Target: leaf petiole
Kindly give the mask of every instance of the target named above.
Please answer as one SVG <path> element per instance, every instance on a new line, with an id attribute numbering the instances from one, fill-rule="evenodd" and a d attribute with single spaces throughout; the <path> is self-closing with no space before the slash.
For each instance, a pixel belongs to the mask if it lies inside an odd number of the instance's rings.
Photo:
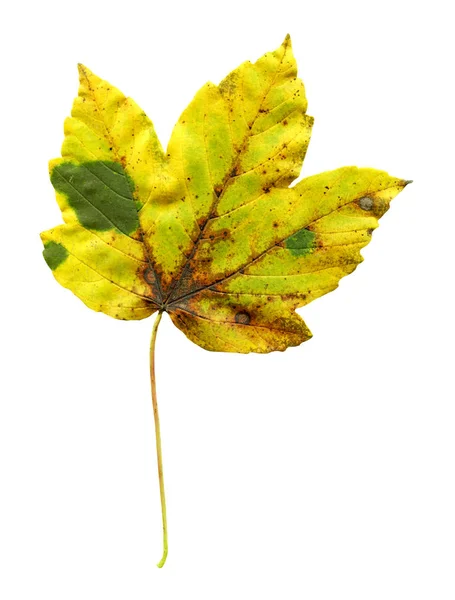
<path id="1" fill-rule="evenodd" d="M 157 331 L 162 315 L 162 311 L 159 311 L 153 326 L 150 347 L 150 374 L 152 401 L 155 429 L 157 460 L 159 481 L 161 505 L 163 534 L 163 555 L 157 566 L 161 569 L 165 564 L 168 552 L 167 526 L 166 505 L 164 484 L 161 442 L 160 426 L 156 390 L 155 363 L 155 348 Z"/>

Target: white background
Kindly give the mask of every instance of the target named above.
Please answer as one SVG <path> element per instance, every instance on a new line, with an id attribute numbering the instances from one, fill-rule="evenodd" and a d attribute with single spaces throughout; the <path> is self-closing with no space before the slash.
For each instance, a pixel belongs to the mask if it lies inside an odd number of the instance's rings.
<path id="1" fill-rule="evenodd" d="M 2 362 L 0 420 L 0 597 L 4 600 L 232 600 L 376 600 L 453 600 L 455 596 L 455 417 L 453 375 L 453 314 L 454 134 L 453 33 L 449 2 L 387 1 L 187 2 L 42 2 L 8 3 L 2 14 L 1 121 L 1 319 Z M 120 322 L 88 310 L 74 295 L 57 285 L 42 258 L 39 232 L 62 222 L 47 175 L 47 160 L 59 155 L 63 122 L 78 88 L 76 62 L 81 62 L 134 98 L 153 120 L 164 144 L 179 114 L 206 79 L 217 82 L 240 63 L 276 48 L 289 31 L 316 125 L 303 171 L 305 176 L 349 164 L 377 167 L 414 182 L 396 199 L 364 254 L 366 261 L 333 292 L 300 311 L 315 337 L 300 347 L 264 356 L 209 353 L 192 344 L 165 317 L 159 330 L 157 367 L 168 505 L 170 553 L 164 570 L 154 567 L 161 555 L 160 513 L 148 375 L 148 347 L 152 321 Z"/>

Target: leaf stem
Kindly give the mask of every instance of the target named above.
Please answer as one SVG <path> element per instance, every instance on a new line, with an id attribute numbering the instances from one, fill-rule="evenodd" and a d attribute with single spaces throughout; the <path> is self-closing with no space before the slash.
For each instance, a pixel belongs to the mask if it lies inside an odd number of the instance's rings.
<path id="1" fill-rule="evenodd" d="M 167 526 L 166 505 L 164 483 L 162 457 L 161 440 L 160 425 L 158 409 L 156 390 L 155 363 L 155 346 L 158 326 L 161 320 L 162 315 L 162 311 L 160 310 L 154 322 L 150 345 L 150 374 L 152 401 L 155 429 L 156 447 L 158 471 L 161 503 L 163 536 L 163 555 L 157 566 L 161 569 L 165 564 L 168 552 Z"/>

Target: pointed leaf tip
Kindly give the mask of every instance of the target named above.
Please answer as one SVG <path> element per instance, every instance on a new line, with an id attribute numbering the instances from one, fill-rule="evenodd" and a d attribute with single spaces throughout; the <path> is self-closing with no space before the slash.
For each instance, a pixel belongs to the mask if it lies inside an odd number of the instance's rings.
<path id="1" fill-rule="evenodd" d="M 78 63 L 77 67 L 78 67 L 79 76 L 80 80 L 82 77 L 88 77 L 93 74 L 92 73 L 86 66 L 81 63 Z"/>

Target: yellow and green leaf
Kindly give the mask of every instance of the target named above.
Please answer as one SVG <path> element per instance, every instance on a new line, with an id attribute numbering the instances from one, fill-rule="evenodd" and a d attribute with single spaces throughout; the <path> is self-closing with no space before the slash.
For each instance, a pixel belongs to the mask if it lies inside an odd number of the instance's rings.
<path id="1" fill-rule="evenodd" d="M 79 297 L 89 307 L 118 319 L 143 319 L 158 311 L 152 332 L 150 368 L 163 527 L 163 556 L 158 566 L 163 566 L 167 556 L 167 528 L 160 432 L 155 381 L 154 354 L 157 328 L 164 310 L 189 339 L 207 350 L 246 353 L 280 351 L 308 340 L 312 334 L 296 310 L 337 287 L 341 278 L 352 272 L 362 260 L 361 252 L 392 200 L 408 182 L 370 168 L 347 167 L 306 178 L 289 187 L 299 175 L 311 135 L 313 119 L 306 114 L 307 103 L 288 35 L 281 46 L 254 63 L 246 62 L 230 73 L 218 86 L 207 82 L 180 116 L 164 153 L 150 120 L 134 101 L 81 65 L 79 92 L 65 125 L 61 157 L 50 161 L 50 175 L 64 223 L 42 233 L 44 258 L 58 282 Z"/>
<path id="2" fill-rule="evenodd" d="M 299 175 L 310 137 L 313 119 L 306 114 L 307 104 L 303 82 L 298 78 L 289 35 L 280 47 L 254 63 L 244 62 L 218 85 L 204 84 L 177 121 L 165 153 L 162 149 L 151 121 L 136 104 L 111 85 L 80 65 L 80 88 L 66 125 L 61 157 L 50 162 L 50 176 L 65 223 L 42 234 L 45 258 L 57 280 L 84 301 L 89 307 L 120 319 L 143 319 L 158 310 L 168 312 L 175 324 L 193 341 L 206 349 L 235 352 L 269 352 L 300 344 L 312 335 L 295 309 L 336 288 L 341 278 L 352 272 L 362 260 L 361 252 L 393 198 L 408 183 L 377 170 L 347 167 L 304 179 L 292 187 L 288 187 Z"/>

